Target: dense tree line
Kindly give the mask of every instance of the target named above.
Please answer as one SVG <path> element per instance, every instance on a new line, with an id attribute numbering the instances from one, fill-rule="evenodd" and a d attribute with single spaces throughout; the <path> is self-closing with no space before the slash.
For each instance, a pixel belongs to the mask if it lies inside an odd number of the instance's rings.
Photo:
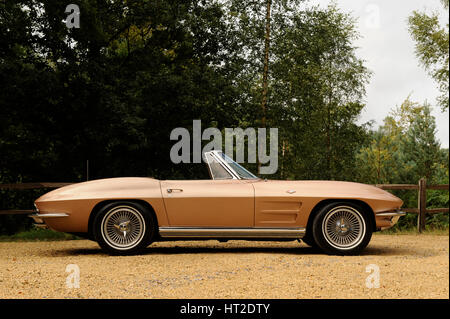
<path id="1" fill-rule="evenodd" d="M 369 143 L 360 148 L 357 155 L 358 180 L 366 183 L 377 184 L 416 184 L 420 178 L 426 178 L 428 184 L 449 184 L 449 154 L 448 149 L 442 149 L 436 138 L 436 128 L 435 119 L 431 114 L 430 104 L 414 102 L 409 97 L 399 106 L 393 107 L 389 115 L 384 119 L 384 123 L 375 131 L 370 132 Z M 429 190 L 427 204 L 429 208 L 437 208 L 448 207 L 449 203 L 448 192 Z M 404 207 L 417 207 L 417 191 L 396 191 L 396 194 L 404 200 Z M 448 214 L 437 214 L 427 217 L 429 223 L 439 226 L 448 225 Z M 411 214 L 400 220 L 399 227 L 410 227 L 414 225 L 416 216 Z"/>
<path id="2" fill-rule="evenodd" d="M 322 8 L 307 6 L 300 0 L 187 1 L 173 0 L 146 1 L 140 0 L 118 1 L 80 0 L 80 28 L 67 28 L 65 22 L 67 1 L 7 0 L 0 3 L 0 183 L 43 181 L 83 181 L 86 177 L 86 161 L 89 160 L 90 179 L 120 176 L 150 176 L 162 179 L 191 178 L 208 178 L 202 164 L 172 164 L 168 155 L 173 144 L 169 139 L 171 129 L 178 127 L 191 128 L 193 119 L 202 119 L 202 127 L 279 127 L 279 170 L 271 178 L 356 180 L 364 182 L 379 182 L 401 160 L 415 167 L 414 175 L 398 170 L 398 179 L 389 181 L 409 182 L 424 173 L 436 178 L 448 179 L 448 167 L 444 163 L 448 155 L 435 144 L 429 146 L 434 156 L 427 158 L 428 149 L 417 151 L 415 134 L 421 132 L 424 125 L 432 130 L 433 119 L 421 116 L 397 133 L 393 132 L 397 127 L 388 128 L 388 119 L 380 131 L 372 132 L 369 124 L 358 124 L 357 120 L 364 106 L 365 86 L 371 75 L 355 52 L 354 41 L 358 36 L 352 17 L 333 6 Z M 27 208 L 40 191 L 21 192 L 1 191 L 1 208 Z M 386 151 L 391 158 L 380 167 L 374 166 L 372 150 L 383 138 L 389 143 L 405 142 L 400 151 Z M 0 232 L 13 229 L 11 219 L 0 215 Z M 379 168 L 380 173 L 374 177 L 370 167 Z M 422 139 L 435 137 L 433 131 Z M 257 165 L 247 164 L 254 172 Z M 420 109 L 422 115 L 428 111 L 425 107 Z"/>

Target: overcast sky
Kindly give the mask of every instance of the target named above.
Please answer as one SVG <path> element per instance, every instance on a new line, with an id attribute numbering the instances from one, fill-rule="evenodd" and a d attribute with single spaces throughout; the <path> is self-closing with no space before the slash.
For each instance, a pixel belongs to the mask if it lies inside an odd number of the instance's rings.
<path id="1" fill-rule="evenodd" d="M 436 97 L 440 95 L 435 82 L 419 64 L 414 52 L 414 43 L 407 29 L 407 19 L 414 9 L 429 12 L 436 11 L 440 13 L 442 22 L 447 24 L 448 18 L 443 11 L 442 6 L 439 0 L 338 0 L 334 2 L 342 11 L 351 13 L 358 21 L 358 29 L 362 38 L 355 43 L 358 48 L 357 55 L 365 61 L 365 66 L 373 72 L 370 82 L 367 87 L 366 106 L 361 117 L 361 122 L 376 120 L 376 127 L 381 124 L 383 119 L 389 112 L 391 108 L 401 104 L 410 93 L 411 100 L 419 102 L 428 101 L 433 107 L 433 114 L 436 118 L 437 128 L 437 135 L 442 147 L 449 148 L 449 111 L 441 112 L 440 106 L 436 106 Z M 331 2 L 328 0 L 310 0 L 309 4 L 318 4 L 325 7 Z"/>

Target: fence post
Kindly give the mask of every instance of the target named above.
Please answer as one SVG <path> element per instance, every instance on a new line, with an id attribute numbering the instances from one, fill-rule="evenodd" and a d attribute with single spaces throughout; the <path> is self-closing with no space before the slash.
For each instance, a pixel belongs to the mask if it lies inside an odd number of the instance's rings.
<path id="1" fill-rule="evenodd" d="M 426 192 L 426 179 L 422 177 L 419 181 L 418 203 L 418 217 L 417 224 L 418 232 L 421 233 L 425 228 L 426 206 L 427 195 Z"/>

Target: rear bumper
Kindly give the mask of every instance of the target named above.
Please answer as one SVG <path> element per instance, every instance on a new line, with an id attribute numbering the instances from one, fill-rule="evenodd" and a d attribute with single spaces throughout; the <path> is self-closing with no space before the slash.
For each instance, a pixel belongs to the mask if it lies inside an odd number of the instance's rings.
<path id="1" fill-rule="evenodd" d="M 70 216 L 68 214 L 64 213 L 44 213 L 42 214 L 37 211 L 36 212 L 28 216 L 33 219 L 35 223 L 33 225 L 38 228 L 48 228 L 48 227 L 45 222 L 46 219 L 51 218 L 58 218 Z"/>
<path id="2" fill-rule="evenodd" d="M 377 230 L 384 230 L 393 227 L 398 221 L 402 216 L 406 215 L 406 213 L 398 209 L 396 210 L 376 213 L 375 216 Z"/>

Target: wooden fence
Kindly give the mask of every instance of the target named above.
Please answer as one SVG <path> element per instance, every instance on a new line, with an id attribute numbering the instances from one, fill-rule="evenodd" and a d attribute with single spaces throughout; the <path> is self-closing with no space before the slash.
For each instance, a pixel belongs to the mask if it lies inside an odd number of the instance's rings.
<path id="1" fill-rule="evenodd" d="M 0 184 L 0 189 L 9 189 L 22 190 L 31 189 L 54 188 L 58 188 L 69 185 L 74 184 L 72 183 L 59 183 L 46 182 L 42 183 L 24 183 L 4 184 Z M 0 215 L 10 215 L 15 214 L 13 215 L 22 214 L 29 214 L 33 212 L 33 210 L 0 210 Z"/>
<path id="2" fill-rule="evenodd" d="M 449 208 L 441 208 L 427 209 L 426 206 L 427 196 L 426 189 L 435 190 L 449 190 L 449 184 L 441 185 L 427 185 L 425 177 L 419 180 L 418 184 L 380 184 L 374 185 L 380 188 L 386 190 L 418 190 L 418 204 L 417 208 L 402 208 L 403 211 L 410 213 L 418 214 L 417 223 L 417 229 L 420 234 L 425 228 L 425 220 L 426 214 L 445 213 L 449 213 Z"/>
<path id="3" fill-rule="evenodd" d="M 427 197 L 426 190 L 449 190 L 449 184 L 441 185 L 427 185 L 426 179 L 422 179 L 416 184 L 376 184 L 375 186 L 385 190 L 418 190 L 418 204 L 417 208 L 401 208 L 404 212 L 418 214 L 417 227 L 418 232 L 422 232 L 425 228 L 425 220 L 426 214 L 445 213 L 449 213 L 449 208 L 442 208 L 426 209 L 426 203 Z M 16 189 L 20 190 L 46 188 L 57 188 L 69 185 L 74 183 L 18 183 L 16 184 L 0 184 L 0 189 Z M 32 212 L 32 210 L 0 210 L 0 215 L 5 214 L 27 214 Z"/>

